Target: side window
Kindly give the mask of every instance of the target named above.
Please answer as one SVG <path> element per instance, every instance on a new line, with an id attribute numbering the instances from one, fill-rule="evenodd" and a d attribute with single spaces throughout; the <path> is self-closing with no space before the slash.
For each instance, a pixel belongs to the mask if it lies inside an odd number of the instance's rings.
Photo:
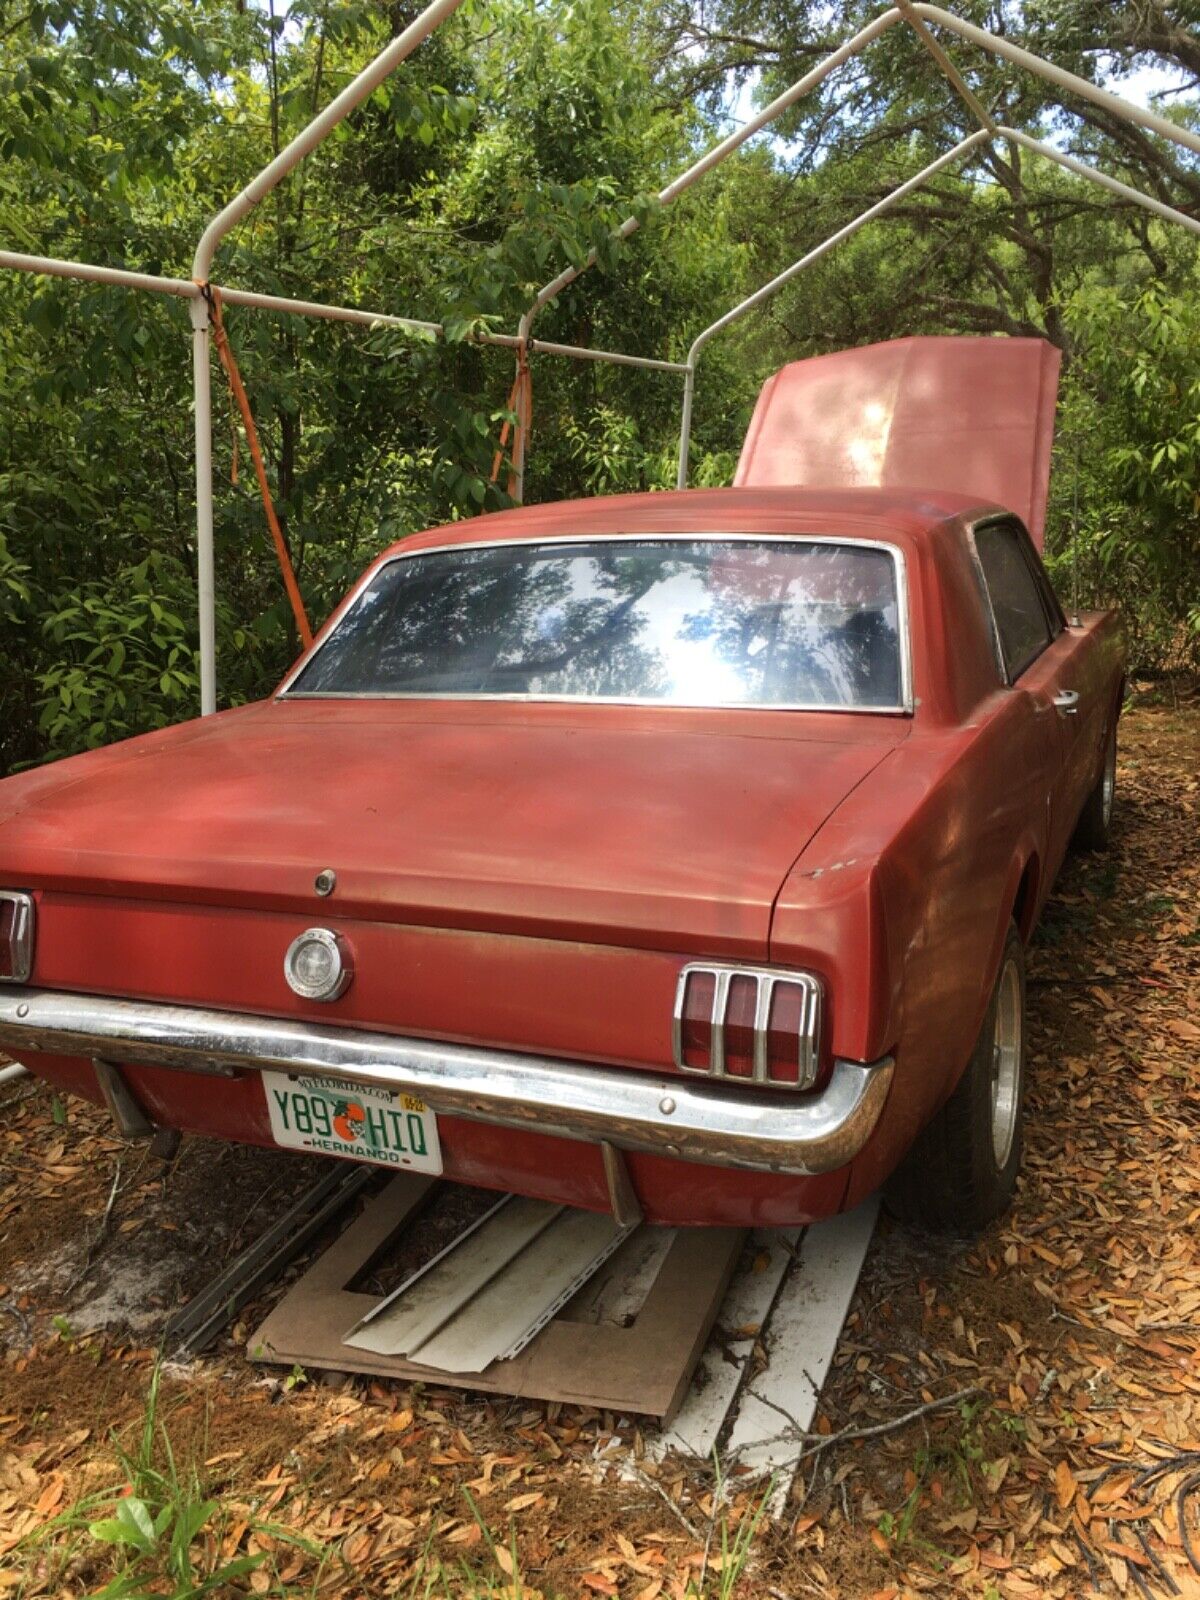
<path id="1" fill-rule="evenodd" d="M 1033 572 L 1049 620 L 1052 639 L 1058 637 L 1065 627 L 1065 621 L 1063 609 L 1040 557 L 1030 541 L 1026 537 L 1023 541 L 1027 560 Z"/>
<path id="2" fill-rule="evenodd" d="M 1014 524 L 998 523 L 977 527 L 974 532 L 975 544 L 996 623 L 1002 655 L 1009 680 L 1015 680 L 1046 648 L 1057 630 L 1057 615 L 1053 628 L 1038 578 L 1025 550 L 1022 530 Z"/>

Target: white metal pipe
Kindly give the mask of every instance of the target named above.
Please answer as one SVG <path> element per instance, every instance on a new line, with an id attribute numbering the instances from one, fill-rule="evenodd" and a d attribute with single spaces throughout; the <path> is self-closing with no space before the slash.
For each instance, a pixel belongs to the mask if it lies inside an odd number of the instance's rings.
<path id="1" fill-rule="evenodd" d="M 964 139 L 817 245 L 798 260 L 701 332 L 694 341 L 689 352 L 688 362 L 692 365 L 703 346 L 716 334 L 775 294 L 784 285 L 847 238 L 905 198 L 946 167 L 955 163 L 979 145 L 990 140 L 992 134 L 984 128 Z"/>
<path id="2" fill-rule="evenodd" d="M 185 298 L 196 298 L 200 292 L 197 285 L 187 280 L 154 276 L 146 274 L 84 263 L 4 251 L 0 251 L 0 268 L 28 271 L 36 274 L 72 278 L 125 287 L 138 288 Z"/>
<path id="3" fill-rule="evenodd" d="M 838 67 L 899 20 L 901 15 L 899 8 L 892 8 L 866 26 L 746 122 L 707 152 L 659 192 L 657 200 L 660 205 L 668 204 L 818 85 Z M 523 318 L 520 332 L 527 336 L 532 319 L 540 309 L 596 262 L 597 254 L 594 249 L 580 266 L 567 268 L 542 288 Z M 628 217 L 616 231 L 617 238 L 627 238 L 640 226 L 636 217 Z"/>
<path id="4" fill-rule="evenodd" d="M 880 35 L 901 20 L 901 11 L 893 6 L 862 29 L 740 127 L 717 144 L 659 192 L 657 199 L 660 206 L 668 204 L 818 85 L 835 70 Z M 528 341 L 534 319 L 540 310 L 596 262 L 597 252 L 592 250 L 580 266 L 567 268 L 543 287 L 522 317 L 518 329 L 519 340 Z M 513 451 L 515 497 L 519 503 L 523 497 L 525 450 L 524 430 L 518 430 Z M 625 239 L 638 229 L 639 223 L 635 217 L 628 217 L 615 232 L 616 238 Z"/>
<path id="5" fill-rule="evenodd" d="M 368 310 L 316 302 L 222 286 L 219 291 L 225 304 L 374 327 L 394 327 L 439 340 L 445 334 L 441 323 Z M 202 299 L 201 287 L 192 280 L 162 277 L 71 261 L 0 251 L 0 267 L 151 291 L 189 300 Z M 536 352 L 581 360 L 602 361 L 670 372 L 685 372 L 684 364 L 628 354 L 537 340 L 529 344 Z M 468 342 L 508 349 L 519 347 L 519 336 L 485 330 L 469 336 Z"/>
<path id="6" fill-rule="evenodd" d="M 214 547 L 210 339 L 208 303 L 199 297 L 189 305 L 193 336 L 194 429 L 196 471 L 197 583 L 201 716 L 209 715 L 216 711 L 215 568 Z"/>
<path id="7" fill-rule="evenodd" d="M 1179 145 L 1200 152 L 1200 137 L 1151 111 L 1128 102 L 1014 44 L 921 0 L 901 0 L 899 11 L 912 26 L 940 69 L 983 125 L 981 132 L 903 186 L 884 202 L 873 208 L 704 331 L 688 353 L 691 368 L 708 339 L 766 298 L 807 265 L 936 170 L 993 131 L 1128 200 L 1200 235 L 1199 221 L 1026 134 L 994 124 L 949 57 L 921 27 L 918 18 L 943 25 L 966 40 L 1100 106 L 1120 120 L 1139 125 Z M 678 487 L 686 487 L 694 390 L 694 373 L 685 383 L 677 478 Z"/>
<path id="8" fill-rule="evenodd" d="M 36 274 L 71 278 L 117 286 L 140 289 L 191 300 L 202 299 L 202 289 L 194 280 L 166 277 L 72 261 L 4 251 L 0 251 L 0 267 L 26 271 Z M 369 311 L 306 301 L 232 288 L 221 288 L 221 294 L 227 303 L 247 307 L 299 314 L 315 318 L 339 320 L 369 325 L 379 324 L 398 326 L 439 337 L 442 332 L 441 324 Z M 496 335 L 497 340 L 513 346 L 517 343 L 515 336 Z"/>
<path id="9" fill-rule="evenodd" d="M 1020 131 L 1001 125 L 996 131 L 999 135 L 1042 156 L 1077 175 L 1093 182 L 1125 200 L 1152 212 L 1165 220 L 1179 224 L 1195 234 L 1200 235 L 1200 219 L 1188 215 L 1059 150 Z"/>
<path id="10" fill-rule="evenodd" d="M 0 1069 L 0 1085 L 8 1083 L 28 1074 L 28 1069 L 19 1064 L 13 1064 Z"/>
<path id="11" fill-rule="evenodd" d="M 683 375 L 688 370 L 684 363 L 537 340 L 530 340 L 529 349 L 535 353 L 561 356 L 579 360 L 603 362 Z M 515 345 L 518 341 L 514 336 L 512 341 Z"/>
<path id="12" fill-rule="evenodd" d="M 863 28 L 736 130 L 715 146 L 660 192 L 658 199 L 664 206 L 724 160 L 749 139 L 774 121 L 839 67 L 900 20 L 902 15 L 898 7 L 892 7 Z"/>
<path id="13" fill-rule="evenodd" d="M 464 0 L 435 0 L 339 93 L 210 223 L 203 233 L 193 258 L 192 276 L 199 281 L 207 282 L 216 250 L 227 233 L 309 153 L 386 79 L 407 56 L 462 4 Z"/>
<path id="14" fill-rule="evenodd" d="M 1012 43 L 923 0 L 913 0 L 910 9 L 926 19 L 949 29 L 968 41 L 1104 108 L 1121 120 L 1142 126 L 1173 142 L 1200 153 L 1200 135 L 1178 126 L 1155 112 L 1129 102 Z"/>
<path id="15" fill-rule="evenodd" d="M 418 17 L 362 70 L 282 151 L 211 220 L 200 239 L 192 262 L 192 278 L 201 283 L 208 282 L 215 253 L 224 237 L 400 64 L 427 37 L 462 4 L 464 0 L 434 0 Z M 196 445 L 197 553 L 200 578 L 199 611 L 202 715 L 215 709 L 215 610 L 211 459 L 211 417 L 208 323 L 202 338 L 193 303 Z M 202 420 L 207 432 L 201 440 Z"/>
<path id="16" fill-rule="evenodd" d="M 799 271 L 988 135 L 992 123 L 948 56 L 919 26 L 918 17 L 946 27 L 964 39 L 1169 140 L 1200 153 L 1200 136 L 1102 89 L 923 0 L 906 0 L 880 15 L 736 131 L 717 144 L 658 194 L 658 203 L 666 205 L 902 18 L 914 27 L 943 72 L 985 125 L 983 130 L 940 158 L 701 333 L 685 364 L 532 340 L 530 334 L 535 314 L 597 260 L 595 252 L 545 285 L 522 318 L 516 335 L 480 332 L 472 342 L 685 374 L 678 481 L 684 487 L 698 353 L 709 338 L 768 297 Z M 193 327 L 197 487 L 197 554 L 201 610 L 201 710 L 215 709 L 215 641 L 212 530 L 210 353 L 207 308 L 196 282 L 0 250 L 0 267 L 142 289 L 188 299 Z M 206 282 L 219 241 L 428 35 L 458 8 L 463 0 L 436 0 L 329 104 L 205 229 L 193 260 L 194 279 Z M 228 303 L 367 325 L 395 326 L 438 339 L 445 330 L 437 323 L 227 288 L 221 292 Z M 1161 216 L 1200 234 L 1199 221 L 1025 134 L 1004 127 L 1003 136 Z M 513 450 L 518 500 L 524 487 L 525 431 L 519 429 Z M 627 239 L 640 224 L 631 216 L 615 232 Z"/>
<path id="17" fill-rule="evenodd" d="M 660 203 L 667 203 L 770 122 L 871 41 L 902 18 L 910 23 L 950 84 L 959 92 L 988 132 L 996 126 L 950 58 L 917 22 L 920 18 L 947 27 L 963 38 L 1103 107 L 1119 119 L 1140 125 L 1176 143 L 1200 152 L 1200 135 L 1179 127 L 1155 113 L 1132 104 L 1015 45 L 922 0 L 903 0 L 902 4 L 883 13 L 729 137 L 720 143 L 658 194 Z M 579 268 L 569 268 L 545 285 L 521 320 L 518 335 L 527 340 L 536 313 L 597 260 L 593 251 Z M 524 437 L 518 434 L 514 452 L 517 499 L 521 498 L 524 475 Z M 639 225 L 630 217 L 617 230 L 618 237 L 627 238 Z M 1184 221 L 1182 214 L 1154 202 L 1148 208 Z M 680 476 L 687 477 L 682 434 Z M 692 396 L 685 386 L 685 407 Z"/>
<path id="18" fill-rule="evenodd" d="M 941 170 L 959 161 L 978 146 L 991 140 L 991 133 L 985 127 L 964 139 L 842 227 L 702 331 L 693 342 L 688 355 L 689 378 L 686 386 L 681 424 L 677 481 L 678 487 L 686 488 L 696 365 L 700 352 L 712 337 L 770 298 L 787 283 L 869 222 L 881 215 L 924 184 Z"/>
<path id="19" fill-rule="evenodd" d="M 681 415 L 681 427 L 677 471 L 677 489 L 687 489 L 688 461 L 696 379 L 696 369 L 694 362 L 687 369 Z"/>
<path id="20" fill-rule="evenodd" d="M 867 222 L 881 214 L 940 170 L 992 137 L 986 127 L 964 141 L 902 185 L 708 327 L 695 340 L 689 352 L 690 375 L 686 382 L 681 425 L 677 487 L 686 488 L 694 391 L 695 364 L 704 345 L 719 332 L 773 295 L 778 289 Z M 1200 221 L 1023 132 L 998 124 L 995 133 L 1102 187 L 1125 200 L 1200 235 Z"/>
<path id="21" fill-rule="evenodd" d="M 369 326 L 393 326 L 436 338 L 442 334 L 442 326 L 438 323 L 374 312 L 367 310 L 305 301 L 233 288 L 220 287 L 220 295 L 225 304 L 296 314 L 316 319 L 342 321 Z"/>
<path id="22" fill-rule="evenodd" d="M 926 51 L 931 57 L 941 72 L 973 114 L 981 126 L 994 133 L 996 125 L 994 120 L 970 87 L 956 65 L 945 50 L 933 36 L 924 22 L 915 12 L 912 0 L 897 0 L 898 8 Z"/>

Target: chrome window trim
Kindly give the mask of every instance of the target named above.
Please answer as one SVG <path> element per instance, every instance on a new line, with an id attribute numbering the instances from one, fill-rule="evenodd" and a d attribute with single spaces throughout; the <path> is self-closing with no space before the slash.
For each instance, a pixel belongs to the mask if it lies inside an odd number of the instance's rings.
<path id="1" fill-rule="evenodd" d="M 0 983 L 22 984 L 28 982 L 32 974 L 35 938 L 36 912 L 33 897 L 28 892 L 11 890 L 0 890 L 0 901 L 14 905 L 14 920 L 12 936 L 13 972 L 10 977 L 0 976 Z"/>
<path id="2" fill-rule="evenodd" d="M 993 660 L 997 670 L 1000 682 L 1006 686 L 1010 685 L 994 609 L 975 538 L 976 529 L 995 519 L 988 518 L 968 523 L 964 527 L 965 540 L 990 637 Z"/>
<path id="3" fill-rule="evenodd" d="M 676 985 L 672 1022 L 673 1061 L 678 1070 L 693 1076 L 787 1093 L 811 1089 L 820 1074 L 820 1039 L 824 994 L 821 980 L 812 973 L 800 970 L 702 962 L 686 964 L 681 970 Z M 774 989 L 782 981 L 801 987 L 805 995 L 799 1036 L 798 1075 L 796 1082 L 771 1079 L 768 1074 L 767 1032 Z M 724 1029 L 731 980 L 738 976 L 750 977 L 756 984 L 752 1075 L 748 1078 L 725 1073 Z M 686 1064 L 683 1049 L 683 1025 L 687 988 L 692 976 L 708 976 L 714 980 L 710 1025 L 709 1065 L 697 1067 Z"/>
<path id="4" fill-rule="evenodd" d="M 1054 643 L 1067 627 L 1067 621 L 1044 564 L 1023 521 L 1013 512 L 993 512 L 971 524 L 973 537 L 975 529 L 1000 525 L 1010 527 L 1017 533 L 1017 543 L 1026 566 L 1034 582 L 1050 633 L 1050 644 Z"/>
<path id="5" fill-rule="evenodd" d="M 394 562 L 455 551 L 535 546 L 564 547 L 602 543 L 663 542 L 673 540 L 699 542 L 803 543 L 880 550 L 892 557 L 895 578 L 900 654 L 900 703 L 887 706 L 837 705 L 802 702 L 679 701 L 660 698 L 562 694 L 482 694 L 475 692 L 293 690 L 291 686 L 333 637 L 333 627 L 300 658 L 275 692 L 274 700 L 376 700 L 489 701 L 646 706 L 659 708 L 844 713 L 859 715 L 912 716 L 914 703 L 909 593 L 905 552 L 889 541 L 830 534 L 731 532 L 701 529 L 512 538 L 444 543 L 397 551 L 370 568 L 335 613 L 339 621 L 350 612 L 371 583 Z"/>

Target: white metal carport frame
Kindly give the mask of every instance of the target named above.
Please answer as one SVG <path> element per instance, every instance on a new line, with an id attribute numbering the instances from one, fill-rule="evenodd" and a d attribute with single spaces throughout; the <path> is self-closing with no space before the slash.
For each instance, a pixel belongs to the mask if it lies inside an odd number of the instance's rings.
<path id="1" fill-rule="evenodd" d="M 980 127 L 699 333 L 683 362 L 535 340 L 531 335 L 535 317 L 597 260 L 595 252 L 546 283 L 522 317 L 515 334 L 478 332 L 473 341 L 515 350 L 519 375 L 527 374 L 530 355 L 545 354 L 624 365 L 683 376 L 684 386 L 677 483 L 685 488 L 698 360 L 710 340 L 770 297 L 830 250 L 942 171 L 997 139 L 1032 151 L 1127 201 L 1200 235 L 1200 221 L 1024 133 L 994 122 L 927 25 L 933 24 L 1108 111 L 1112 115 L 1200 155 L 1200 137 L 938 7 L 915 0 L 898 0 L 748 121 L 699 158 L 658 194 L 658 204 L 666 206 L 898 22 L 913 29 L 940 71 L 972 111 Z M 80 262 L 0 251 L 0 267 L 138 289 L 187 299 L 193 332 L 193 358 L 201 714 L 214 712 L 217 702 L 211 391 L 211 273 L 217 250 L 229 231 L 459 7 L 463 0 L 434 0 L 208 224 L 196 248 L 191 279 L 167 278 Z M 221 286 L 220 296 L 228 304 L 366 325 L 395 327 L 434 339 L 444 337 L 442 323 L 355 308 L 326 305 Z M 526 409 L 513 444 L 514 495 L 522 500 L 529 417 Z M 629 216 L 615 232 L 624 240 L 638 230 L 638 219 Z"/>

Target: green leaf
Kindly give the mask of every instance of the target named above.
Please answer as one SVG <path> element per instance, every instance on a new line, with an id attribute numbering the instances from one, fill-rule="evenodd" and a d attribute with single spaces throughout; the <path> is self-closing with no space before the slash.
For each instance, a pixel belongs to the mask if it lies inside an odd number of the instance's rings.
<path id="1" fill-rule="evenodd" d="M 156 1547 L 155 1530 L 149 1510 L 142 1500 L 132 1495 L 119 1501 L 113 1516 L 89 1524 L 89 1534 L 98 1541 L 131 1547 L 148 1554 Z"/>

